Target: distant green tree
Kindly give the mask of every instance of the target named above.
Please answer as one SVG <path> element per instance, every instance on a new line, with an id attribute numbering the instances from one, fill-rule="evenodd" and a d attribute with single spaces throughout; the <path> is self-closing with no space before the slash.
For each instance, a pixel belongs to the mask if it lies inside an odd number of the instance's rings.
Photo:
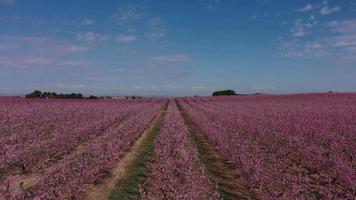
<path id="1" fill-rule="evenodd" d="M 26 95 L 25 97 L 28 98 L 41 98 L 42 94 L 42 92 L 38 90 L 35 90 L 35 91 L 31 93 Z"/>
<path id="2" fill-rule="evenodd" d="M 41 98 L 51 98 L 51 93 L 49 92 L 43 92 L 41 96 Z"/>
<path id="3" fill-rule="evenodd" d="M 87 98 L 90 99 L 98 99 L 98 97 L 91 95 Z"/>
<path id="4" fill-rule="evenodd" d="M 83 94 L 79 93 L 63 94 L 58 94 L 54 92 L 42 92 L 38 90 L 35 90 L 35 91 L 31 93 L 26 95 L 25 97 L 28 98 L 55 98 L 72 99 L 82 99 L 84 98 Z"/>
<path id="5" fill-rule="evenodd" d="M 217 91 L 213 92 L 212 96 L 232 96 L 237 95 L 234 90 L 228 89 L 226 90 Z"/>

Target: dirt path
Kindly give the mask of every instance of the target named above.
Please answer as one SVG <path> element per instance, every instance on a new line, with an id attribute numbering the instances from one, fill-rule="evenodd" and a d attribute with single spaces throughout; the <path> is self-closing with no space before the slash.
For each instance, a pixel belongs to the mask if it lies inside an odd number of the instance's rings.
<path id="1" fill-rule="evenodd" d="M 167 108 L 167 106 L 163 106 L 165 107 L 160 112 L 153 120 L 150 124 L 149 128 L 146 129 L 139 139 L 137 139 L 127 152 L 124 154 L 123 158 L 119 161 L 117 165 L 113 170 L 111 176 L 107 178 L 101 183 L 89 189 L 88 193 L 86 200 L 107 200 L 110 196 L 113 191 L 117 191 L 121 188 L 119 183 L 121 180 L 128 179 L 131 173 L 132 168 L 142 152 L 143 152 L 148 140 L 149 140 L 154 133 L 156 129 L 160 124 L 163 118 Z"/>
<path id="2" fill-rule="evenodd" d="M 218 152 L 213 145 L 211 145 L 199 129 L 193 122 L 188 115 L 182 108 L 176 100 L 179 109 L 191 135 L 193 142 L 197 147 L 199 154 L 199 158 L 204 164 L 208 172 L 210 178 L 218 187 L 220 193 L 223 199 L 249 199 L 247 200 L 255 199 L 259 199 L 256 193 L 250 190 L 246 183 L 243 179 L 241 175 L 240 176 L 231 163 L 226 162 Z"/>

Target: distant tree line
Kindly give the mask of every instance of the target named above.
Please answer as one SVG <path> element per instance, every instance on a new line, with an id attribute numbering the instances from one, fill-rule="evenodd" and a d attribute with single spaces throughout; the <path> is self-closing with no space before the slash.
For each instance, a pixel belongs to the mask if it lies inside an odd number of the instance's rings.
<path id="1" fill-rule="evenodd" d="M 87 97 L 84 97 L 83 94 L 79 93 L 75 93 L 63 94 L 62 93 L 58 94 L 54 92 L 42 92 L 38 90 L 33 91 L 33 92 L 26 95 L 24 96 L 27 98 L 40 98 L 51 99 L 49 98 L 56 99 L 114 99 L 118 100 L 123 99 L 142 99 L 142 97 L 138 96 L 97 96 L 91 95 Z"/>
<path id="2" fill-rule="evenodd" d="M 54 92 L 42 92 L 38 90 L 35 90 L 35 91 L 31 93 L 26 95 L 25 97 L 28 98 L 53 98 L 70 99 L 82 99 L 84 98 L 83 94 L 79 93 L 62 94 L 58 94 Z M 91 99 L 95 99 L 98 97 L 92 96 L 88 97 Z"/>
<path id="3" fill-rule="evenodd" d="M 228 89 L 226 90 L 217 91 L 213 92 L 212 96 L 232 96 L 237 95 L 234 90 Z"/>

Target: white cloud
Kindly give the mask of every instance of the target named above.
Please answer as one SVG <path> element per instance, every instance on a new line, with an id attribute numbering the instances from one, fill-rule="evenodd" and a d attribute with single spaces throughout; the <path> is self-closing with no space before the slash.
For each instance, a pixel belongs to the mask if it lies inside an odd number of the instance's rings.
<path id="1" fill-rule="evenodd" d="M 310 16 L 310 20 L 315 20 L 315 17 L 312 13 Z"/>
<path id="2" fill-rule="evenodd" d="M 82 22 L 83 25 L 88 26 L 92 25 L 96 23 L 96 20 L 90 19 L 84 19 Z"/>
<path id="3" fill-rule="evenodd" d="M 83 61 L 65 61 L 61 63 L 63 66 L 74 67 L 84 67 L 88 66 L 88 63 L 87 63 Z"/>
<path id="4" fill-rule="evenodd" d="M 328 25 L 330 27 L 335 27 L 339 25 L 339 22 L 335 20 L 328 22 L 327 26 Z"/>
<path id="5" fill-rule="evenodd" d="M 317 49 L 322 48 L 322 44 L 317 42 L 312 42 L 314 43 L 307 43 L 306 46 L 307 49 Z"/>
<path id="6" fill-rule="evenodd" d="M 203 3 L 204 8 L 208 9 L 212 11 L 217 11 L 219 9 L 219 5 L 221 2 L 221 0 L 201 0 L 201 3 Z"/>
<path id="7" fill-rule="evenodd" d="M 97 40 L 100 36 L 101 35 L 91 32 L 87 32 L 89 33 L 80 34 L 79 37 L 87 41 L 93 41 Z"/>
<path id="8" fill-rule="evenodd" d="M 73 67 L 82 67 L 89 66 L 89 64 L 85 62 L 81 61 L 61 61 L 61 58 L 52 57 L 35 55 L 29 55 L 25 56 L 22 55 L 18 56 L 0 56 L 0 68 L 26 69 L 31 69 L 52 68 Z"/>
<path id="9" fill-rule="evenodd" d="M 339 61 L 339 62 L 347 64 L 351 64 L 356 63 L 356 54 L 353 54 L 355 55 L 345 56 L 340 58 Z"/>
<path id="10" fill-rule="evenodd" d="M 149 9 L 132 5 L 128 5 L 120 9 L 116 14 L 116 18 L 120 25 L 125 27 L 128 33 L 132 33 L 136 30 L 140 29 L 144 30 L 143 37 L 150 39 L 158 39 L 162 38 L 166 36 L 167 32 L 166 28 L 164 26 L 164 21 L 161 17 L 153 15 L 153 13 L 149 11 Z M 118 41 L 125 42 L 126 37 L 120 38 L 119 36 Z M 130 41 L 135 39 L 131 35 L 130 38 L 127 38 Z"/>
<path id="11" fill-rule="evenodd" d="M 352 33 L 356 32 L 356 20 L 346 20 L 344 21 L 332 21 L 328 23 L 329 28 L 333 31 L 341 33 Z"/>
<path id="12" fill-rule="evenodd" d="M 320 14 L 325 15 L 326 15 L 336 12 L 340 11 L 342 9 L 338 6 L 336 6 L 332 8 L 329 8 L 329 6 L 325 6 L 321 8 L 320 13 Z"/>
<path id="13" fill-rule="evenodd" d="M 265 91 L 270 90 L 275 90 L 279 89 L 275 86 L 252 86 L 251 89 L 254 90 L 261 90 Z"/>
<path id="14" fill-rule="evenodd" d="M 356 34 L 351 34 L 349 35 L 343 35 L 332 37 L 333 38 L 329 41 L 333 41 L 333 46 L 338 47 L 345 47 L 356 46 Z"/>
<path id="15" fill-rule="evenodd" d="M 121 42 L 131 42 L 136 40 L 138 38 L 134 35 L 127 35 L 121 34 L 123 35 L 119 35 L 116 39 L 116 41 Z"/>
<path id="16" fill-rule="evenodd" d="M 163 21 L 160 17 L 156 17 L 149 20 L 148 23 L 149 28 L 146 30 L 148 30 L 145 34 L 146 37 L 153 39 L 157 39 L 165 37 L 166 35 L 167 30 L 166 30 L 163 25 Z"/>
<path id="17" fill-rule="evenodd" d="M 322 42 L 318 41 L 304 43 L 299 43 L 295 41 L 293 42 L 289 42 L 285 43 L 282 45 L 282 49 L 285 54 L 290 57 L 302 57 L 306 58 L 311 57 L 320 57 L 326 55 L 327 53 L 325 50 L 326 47 L 325 46 Z"/>
<path id="18" fill-rule="evenodd" d="M 47 58 L 49 57 L 33 56 L 0 56 L 0 68 L 5 68 L 24 69 L 35 69 L 43 67 L 53 67 L 53 59 Z"/>
<path id="19" fill-rule="evenodd" d="M 88 42 L 103 41 L 109 40 L 112 37 L 105 35 L 103 35 L 92 32 L 86 32 L 88 33 L 80 34 L 78 35 L 78 39 L 79 37 L 80 39 L 88 41 Z"/>
<path id="20" fill-rule="evenodd" d="M 253 15 L 247 18 L 253 20 L 257 18 L 257 15 Z"/>
<path id="21" fill-rule="evenodd" d="M 159 29 L 161 30 L 156 30 L 149 32 L 148 32 L 144 35 L 149 38 L 156 39 L 162 38 L 166 36 L 166 30 L 164 29 Z"/>
<path id="22" fill-rule="evenodd" d="M 47 65 L 51 63 L 50 59 L 43 57 L 28 57 L 30 58 L 25 58 L 23 61 L 24 64 L 33 65 Z"/>
<path id="23" fill-rule="evenodd" d="M 65 47 L 67 48 L 65 49 L 71 52 L 84 52 L 88 50 L 90 48 L 86 46 L 78 46 L 75 45 L 71 46 Z"/>
<path id="24" fill-rule="evenodd" d="M 139 12 L 137 8 L 135 6 L 129 5 L 119 10 L 116 16 L 117 20 L 121 23 L 126 23 L 133 20 L 138 20 L 143 18 L 144 14 Z"/>
<path id="25" fill-rule="evenodd" d="M 293 26 L 290 31 L 291 32 L 293 37 L 301 37 L 306 35 L 309 34 L 309 32 L 305 29 L 310 28 L 313 26 L 312 24 L 308 22 L 309 23 L 302 23 L 302 20 L 299 19 L 295 21 Z"/>
<path id="26" fill-rule="evenodd" d="M 307 5 L 300 9 L 297 9 L 298 12 L 304 12 L 308 11 L 313 10 L 313 5 L 309 3 Z"/>
<path id="27" fill-rule="evenodd" d="M 344 21 L 332 21 L 327 24 L 328 27 L 331 32 L 337 33 L 337 35 L 325 38 L 322 40 L 330 47 L 332 47 L 341 48 L 348 51 L 352 51 L 353 52 L 356 48 L 356 20 L 346 20 Z"/>
<path id="28" fill-rule="evenodd" d="M 282 45 L 282 49 L 288 56 L 297 57 L 318 57 L 327 55 L 334 56 L 338 55 L 338 58 L 342 56 L 348 61 L 353 59 L 349 59 L 356 53 L 356 20 L 345 20 L 343 21 L 331 21 L 326 24 L 328 36 L 320 37 L 316 40 L 312 41 L 304 41 L 296 40 L 287 42 Z M 299 26 L 305 27 L 299 20 L 298 22 Z"/>
<path id="29" fill-rule="evenodd" d="M 153 57 L 153 60 L 157 62 L 166 63 L 181 63 L 190 62 L 191 60 L 191 56 L 186 54 L 174 54 L 172 55 L 161 55 Z"/>
<path id="30" fill-rule="evenodd" d="M 301 37 L 307 35 L 307 34 L 304 30 L 303 28 L 302 28 L 298 30 L 294 32 L 293 31 L 293 36 L 296 37 Z"/>
<path id="31" fill-rule="evenodd" d="M 161 26 L 161 25 L 163 21 L 160 17 L 156 17 L 149 20 L 149 26 L 152 27 L 156 27 Z"/>

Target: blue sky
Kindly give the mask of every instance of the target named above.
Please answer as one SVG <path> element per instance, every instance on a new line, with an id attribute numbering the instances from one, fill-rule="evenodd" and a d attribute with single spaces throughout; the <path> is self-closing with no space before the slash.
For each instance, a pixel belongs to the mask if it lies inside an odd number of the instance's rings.
<path id="1" fill-rule="evenodd" d="M 281 93 L 335 91 L 356 91 L 356 1 L 350 0 L 287 0 L 258 0 L 254 1 L 242 0 L 182 0 L 178 1 L 150 0 L 108 0 L 104 1 L 94 0 L 81 1 L 77 0 L 0 0 L 0 94 L 13 94 L 26 93 L 36 89 L 60 92 L 82 92 L 88 94 L 180 95 L 208 95 L 216 89 L 230 88 L 245 93 L 263 92 L 268 93 Z"/>

